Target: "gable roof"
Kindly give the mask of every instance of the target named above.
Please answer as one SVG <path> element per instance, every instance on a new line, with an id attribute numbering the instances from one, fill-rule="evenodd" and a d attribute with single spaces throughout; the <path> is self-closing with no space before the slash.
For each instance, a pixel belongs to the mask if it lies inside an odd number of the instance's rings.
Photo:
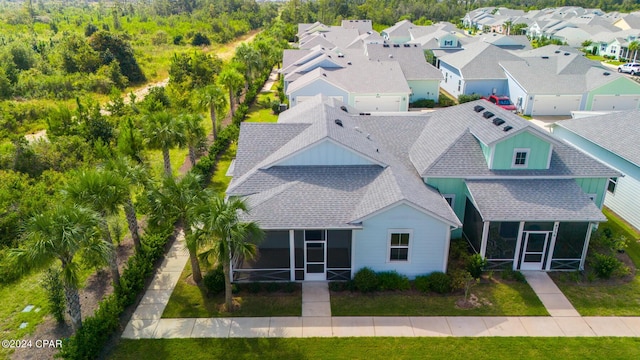
<path id="1" fill-rule="evenodd" d="M 382 29 L 382 33 L 386 33 L 389 37 L 398 37 L 409 36 L 409 29 L 410 29 L 416 26 L 409 20 L 403 20 L 398 22 L 392 26 L 383 30 Z"/>
<path id="2" fill-rule="evenodd" d="M 357 29 L 361 35 L 362 34 L 367 33 L 367 32 L 372 31 L 372 24 L 371 20 L 367 20 L 352 19 L 348 20 L 342 20 L 341 25 L 343 28 L 348 29 Z"/>
<path id="3" fill-rule="evenodd" d="M 398 62 L 406 80 L 443 80 L 442 72 L 426 61 L 422 48 L 416 45 L 406 44 L 396 47 L 386 44 L 368 44 L 366 47 L 366 54 L 371 61 L 396 61 Z M 403 45 L 411 45 L 407 47 Z"/>
<path id="4" fill-rule="evenodd" d="M 481 42 L 475 42 L 465 46 L 464 50 L 442 56 L 440 61 L 459 69 L 464 79 L 505 79 L 506 77 L 503 70 L 497 62 L 504 61 L 520 61 L 520 58 L 507 51 L 488 43 L 480 41 Z"/>
<path id="5" fill-rule="evenodd" d="M 640 166 L 640 136 L 640 110 L 627 111 L 617 112 L 609 114 L 576 119 L 567 120 L 555 123 L 555 126 L 562 127 L 617 155 L 634 164 Z"/>

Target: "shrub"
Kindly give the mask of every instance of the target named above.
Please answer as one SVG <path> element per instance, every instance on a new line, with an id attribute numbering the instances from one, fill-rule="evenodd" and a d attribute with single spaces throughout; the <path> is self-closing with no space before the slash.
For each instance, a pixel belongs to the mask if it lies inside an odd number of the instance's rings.
<path id="1" fill-rule="evenodd" d="M 366 267 L 361 269 L 355 274 L 354 279 L 354 286 L 358 291 L 365 292 L 370 292 L 374 291 L 378 289 L 379 281 L 377 276 L 375 272 L 369 268 Z"/>
<path id="2" fill-rule="evenodd" d="M 210 45 L 211 42 L 207 36 L 199 32 L 197 32 L 193 37 L 192 42 L 191 40 L 191 45 L 196 46 L 206 45 Z"/>
<path id="3" fill-rule="evenodd" d="M 247 290 L 251 293 L 255 294 L 260 292 L 262 288 L 261 283 L 257 282 L 252 282 L 247 285 Z"/>
<path id="4" fill-rule="evenodd" d="M 274 282 L 270 282 L 265 285 L 267 292 L 271 293 L 279 291 L 281 289 L 281 285 L 278 283 Z"/>
<path id="5" fill-rule="evenodd" d="M 458 96 L 458 100 L 459 104 L 461 104 L 473 101 L 478 100 L 482 97 L 478 94 L 472 94 L 470 95 L 462 94 Z"/>
<path id="6" fill-rule="evenodd" d="M 620 271 L 625 265 L 613 256 L 596 253 L 593 256 L 592 265 L 595 272 L 598 277 L 604 279 L 609 279 L 615 273 Z"/>
<path id="7" fill-rule="evenodd" d="M 482 273 L 483 269 L 487 264 L 487 261 L 481 255 L 476 253 L 471 256 L 467 265 L 467 270 L 471 275 L 475 279 L 479 279 Z"/>
<path id="8" fill-rule="evenodd" d="M 447 107 L 455 105 L 455 101 L 446 96 L 441 94 L 439 97 L 438 102 L 441 108 L 442 107 Z"/>
<path id="9" fill-rule="evenodd" d="M 429 289 L 437 293 L 441 294 L 445 294 L 451 292 L 451 281 L 450 276 L 446 274 L 441 272 L 434 272 L 428 275 Z"/>
<path id="10" fill-rule="evenodd" d="M 222 266 L 218 266 L 217 268 L 213 270 L 208 272 L 203 278 L 203 283 L 209 295 L 216 295 L 223 292 L 225 289 L 225 277 L 224 272 Z"/>
<path id="11" fill-rule="evenodd" d="M 288 282 L 284 284 L 282 288 L 284 292 L 288 293 L 292 293 L 296 291 L 297 285 L 295 282 Z"/>
<path id="12" fill-rule="evenodd" d="M 426 293 L 430 291 L 430 283 L 429 276 L 427 275 L 421 275 L 416 277 L 414 280 L 414 285 L 415 289 L 424 293 Z"/>
<path id="13" fill-rule="evenodd" d="M 329 283 L 329 288 L 331 291 L 340 292 L 346 290 L 346 282 L 337 281 L 333 281 Z"/>
<path id="14" fill-rule="evenodd" d="M 431 108 L 435 107 L 435 101 L 431 99 L 426 99 L 422 98 L 417 100 L 412 103 L 411 102 L 411 107 L 420 108 Z"/>
<path id="15" fill-rule="evenodd" d="M 376 274 L 378 278 L 379 284 L 379 289 L 383 291 L 388 290 L 393 290 L 391 291 L 400 290 L 407 290 L 410 288 L 410 284 L 409 279 L 405 276 L 400 274 L 395 271 L 389 271 L 385 272 L 380 272 Z"/>
<path id="16" fill-rule="evenodd" d="M 46 292 L 49 309 L 56 320 L 60 324 L 64 324 L 65 300 L 64 289 L 61 278 L 61 273 L 60 269 L 48 268 L 44 274 L 41 284 Z"/>
<path id="17" fill-rule="evenodd" d="M 519 271 L 515 271 L 511 269 L 507 269 L 502 272 L 501 278 L 505 280 L 510 280 L 519 282 L 523 283 L 527 283 L 525 276 L 520 272 Z"/>

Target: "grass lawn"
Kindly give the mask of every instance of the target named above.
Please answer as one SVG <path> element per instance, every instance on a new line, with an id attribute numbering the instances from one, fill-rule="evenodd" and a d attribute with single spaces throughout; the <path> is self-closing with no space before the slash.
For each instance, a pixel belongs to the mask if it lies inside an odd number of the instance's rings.
<path id="1" fill-rule="evenodd" d="M 486 360 L 507 359 L 631 359 L 640 357 L 640 338 L 452 338 L 353 338 L 269 339 L 265 338 L 237 339 L 186 339 L 122 340 L 114 353 L 108 359 L 137 359 L 146 358 L 150 354 L 157 358 L 166 359 L 258 359 L 262 360 L 275 359 L 365 359 L 369 360 L 380 359 L 463 359 Z"/>
<path id="2" fill-rule="evenodd" d="M 188 262 L 162 316 L 164 318 L 194 318 L 225 317 L 229 316 L 248 317 L 291 316 L 301 316 L 302 300 L 300 290 L 290 293 L 279 292 L 271 293 L 262 292 L 257 294 L 248 293 L 243 291 L 233 296 L 240 302 L 241 308 L 232 314 L 219 311 L 220 305 L 224 303 L 224 293 L 209 298 L 202 288 L 186 282 L 187 277 L 191 275 L 191 267 Z"/>
<path id="3" fill-rule="evenodd" d="M 264 106 L 263 102 L 267 99 L 275 100 L 278 96 L 274 93 L 268 92 L 261 92 L 257 97 L 255 102 L 250 108 L 247 116 L 244 122 L 276 122 L 278 117 L 278 116 L 273 114 L 270 106 Z"/>
<path id="4" fill-rule="evenodd" d="M 552 274 L 555 282 L 581 315 L 586 316 L 640 316 L 640 274 L 636 273 L 635 277 L 630 282 L 624 283 L 614 281 L 606 282 L 601 281 L 595 282 L 576 281 L 581 279 L 573 273 Z M 601 224 L 600 228 L 610 228 L 614 234 L 622 234 L 629 239 L 629 246 L 626 251 L 636 267 L 640 267 L 640 245 L 638 241 L 640 234 L 609 210 L 605 208 L 603 212 L 608 217 L 608 222 Z"/>
<path id="5" fill-rule="evenodd" d="M 236 157 L 237 143 L 233 142 L 225 152 L 221 154 L 216 164 L 214 172 L 209 187 L 214 190 L 217 194 L 224 195 L 227 188 L 232 178 L 225 175 L 232 161 Z"/>
<path id="6" fill-rule="evenodd" d="M 346 291 L 342 292 L 331 292 L 332 315 L 337 316 L 474 316 L 547 316 L 548 313 L 529 285 L 513 281 L 506 282 L 493 279 L 491 283 L 481 283 L 472 288 L 471 293 L 476 295 L 480 301 L 485 300 L 489 302 L 477 308 L 465 310 L 456 307 L 455 302 L 464 296 L 462 294 L 450 295 L 425 294 L 414 292 L 408 293 L 392 292 L 373 294 L 364 294 Z"/>

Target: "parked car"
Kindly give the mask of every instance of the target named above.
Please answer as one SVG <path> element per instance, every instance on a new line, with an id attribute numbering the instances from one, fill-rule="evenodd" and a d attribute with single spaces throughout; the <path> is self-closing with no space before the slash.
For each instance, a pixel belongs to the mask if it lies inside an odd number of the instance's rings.
<path id="1" fill-rule="evenodd" d="M 618 66 L 618 72 L 621 73 L 628 73 L 632 75 L 635 75 L 640 73 L 640 63 L 627 63 L 622 65 Z"/>
<path id="2" fill-rule="evenodd" d="M 516 111 L 516 107 L 510 100 L 507 96 L 492 95 L 488 97 L 483 97 L 481 98 L 492 103 L 506 110 L 515 112 Z"/>

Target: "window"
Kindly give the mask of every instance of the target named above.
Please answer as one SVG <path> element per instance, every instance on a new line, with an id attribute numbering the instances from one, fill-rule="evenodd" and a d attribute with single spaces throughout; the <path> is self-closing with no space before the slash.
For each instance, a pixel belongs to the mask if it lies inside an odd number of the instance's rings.
<path id="1" fill-rule="evenodd" d="M 455 194 L 444 194 L 442 195 L 447 202 L 451 208 L 453 208 L 455 203 Z"/>
<path id="2" fill-rule="evenodd" d="M 389 251 L 388 262 L 406 261 L 405 262 L 409 261 L 410 240 L 412 231 L 410 230 L 399 230 L 395 229 L 389 231 Z"/>
<path id="3" fill-rule="evenodd" d="M 616 46 L 612 46 L 610 50 L 610 53 L 615 54 L 617 52 L 617 48 Z"/>
<path id="4" fill-rule="evenodd" d="M 444 46 L 453 46 L 453 41 L 451 40 L 445 40 L 444 42 Z"/>
<path id="5" fill-rule="evenodd" d="M 458 83 L 458 91 L 460 91 L 461 87 L 461 80 L 459 80 Z"/>
<path id="6" fill-rule="evenodd" d="M 609 178 L 607 187 L 607 191 L 613 194 L 615 194 L 615 191 L 617 184 L 618 177 L 613 177 L 613 178 Z"/>
<path id="7" fill-rule="evenodd" d="M 512 167 L 527 167 L 530 149 L 515 148 L 513 156 Z"/>

